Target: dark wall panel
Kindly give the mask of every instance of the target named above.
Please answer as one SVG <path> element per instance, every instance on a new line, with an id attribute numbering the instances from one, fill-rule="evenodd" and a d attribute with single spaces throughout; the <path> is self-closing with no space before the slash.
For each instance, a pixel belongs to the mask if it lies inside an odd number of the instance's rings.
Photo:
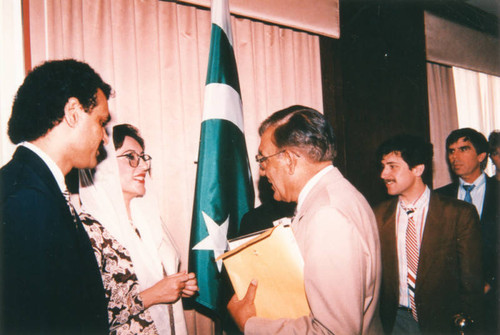
<path id="1" fill-rule="evenodd" d="M 322 38 L 321 43 L 324 81 L 325 113 L 333 123 L 339 139 L 339 155 L 336 163 L 345 175 L 367 198 L 372 205 L 386 198 L 385 189 L 379 179 L 379 163 L 375 159 L 375 152 L 378 145 L 387 138 L 400 133 L 409 133 L 419 135 L 429 139 L 423 10 L 411 4 L 382 3 L 351 1 L 341 1 L 341 37 L 338 41 Z M 331 63 L 327 64 L 329 57 L 333 58 Z"/>

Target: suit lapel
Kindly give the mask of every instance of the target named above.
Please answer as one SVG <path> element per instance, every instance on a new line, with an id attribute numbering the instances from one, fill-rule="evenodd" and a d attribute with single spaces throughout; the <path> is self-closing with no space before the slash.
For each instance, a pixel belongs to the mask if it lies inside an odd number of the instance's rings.
<path id="1" fill-rule="evenodd" d="M 398 202 L 397 196 L 394 200 L 389 202 L 386 209 L 385 209 L 381 218 L 380 237 L 383 244 L 384 242 L 384 247 L 387 251 L 385 252 L 387 259 L 384 259 L 387 266 L 383 268 L 386 273 L 385 277 L 388 279 L 389 289 L 392 296 L 397 297 L 399 296 L 399 266 L 397 245 L 396 222 L 396 214 Z"/>
<path id="2" fill-rule="evenodd" d="M 440 213 L 440 207 L 439 199 L 431 192 L 428 211 L 423 235 L 421 243 L 416 283 L 416 291 L 418 291 L 427 274 L 431 264 L 434 259 L 432 251 L 439 248 L 439 243 L 438 239 L 441 232 L 440 226 L 440 221 L 437 213 Z"/>
<path id="3" fill-rule="evenodd" d="M 490 218 L 495 216 L 498 209 L 498 192 L 499 184 L 495 179 L 486 177 L 486 184 L 485 193 L 482 212 L 481 219 L 481 223 Z"/>

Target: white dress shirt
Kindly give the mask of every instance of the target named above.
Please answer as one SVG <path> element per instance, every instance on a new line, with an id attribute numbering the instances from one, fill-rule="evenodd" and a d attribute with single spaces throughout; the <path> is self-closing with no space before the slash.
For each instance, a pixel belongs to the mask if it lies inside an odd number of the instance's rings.
<path id="1" fill-rule="evenodd" d="M 401 205 L 402 201 L 400 198 L 396 214 L 396 224 L 397 244 L 398 256 L 399 278 L 399 302 L 400 306 L 410 307 L 410 303 L 408 291 L 408 282 L 406 248 L 406 232 L 408 224 L 408 215 Z M 417 200 L 410 204 L 403 204 L 407 207 L 411 207 L 415 208 L 415 212 L 413 214 L 417 235 L 417 243 L 419 251 L 420 251 L 422 237 L 425 227 L 425 223 L 429 205 L 430 195 L 430 189 L 426 186 L 425 190 Z"/>
<path id="2" fill-rule="evenodd" d="M 486 176 L 483 172 L 474 182 L 470 184 L 465 182 L 462 178 L 459 178 L 459 185 L 457 199 L 464 200 L 466 193 L 465 189 L 461 186 L 466 185 L 475 185 L 475 187 L 470 191 L 472 202 L 476 208 L 479 215 L 481 217 L 486 188 Z"/>

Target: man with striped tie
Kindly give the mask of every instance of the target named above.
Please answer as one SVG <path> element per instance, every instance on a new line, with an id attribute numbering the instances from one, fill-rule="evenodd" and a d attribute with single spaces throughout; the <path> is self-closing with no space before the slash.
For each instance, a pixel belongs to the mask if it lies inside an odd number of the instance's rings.
<path id="1" fill-rule="evenodd" d="M 388 194 L 395 197 L 377 206 L 374 210 L 377 220 L 381 242 L 382 260 L 382 283 L 380 299 L 380 314 L 385 333 L 390 334 L 449 333 L 453 332 L 453 317 L 459 314 L 477 323 L 479 319 L 482 300 L 481 245 L 479 218 L 473 206 L 462 201 L 439 195 L 431 191 L 424 181 L 430 180 L 432 176 L 432 145 L 419 137 L 408 135 L 399 135 L 384 142 L 377 150 L 377 156 L 382 166 L 381 177 L 386 186 Z"/>

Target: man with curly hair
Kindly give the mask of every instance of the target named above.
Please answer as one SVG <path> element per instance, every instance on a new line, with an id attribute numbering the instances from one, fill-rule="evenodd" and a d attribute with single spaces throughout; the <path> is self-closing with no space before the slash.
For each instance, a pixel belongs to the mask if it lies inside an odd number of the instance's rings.
<path id="1" fill-rule="evenodd" d="M 89 239 L 74 210 L 65 198 L 66 187 L 64 176 L 74 168 L 91 168 L 96 166 L 99 147 L 108 140 L 104 127 L 110 118 L 107 102 L 112 88 L 86 63 L 69 59 L 45 62 L 28 74 L 15 97 L 8 126 L 8 134 L 12 142 L 19 145 L 11 161 L 0 170 L 0 219 L 1 225 L 0 260 L 0 334 L 34 333 L 103 334 L 108 333 L 106 304 L 101 278 Z"/>

